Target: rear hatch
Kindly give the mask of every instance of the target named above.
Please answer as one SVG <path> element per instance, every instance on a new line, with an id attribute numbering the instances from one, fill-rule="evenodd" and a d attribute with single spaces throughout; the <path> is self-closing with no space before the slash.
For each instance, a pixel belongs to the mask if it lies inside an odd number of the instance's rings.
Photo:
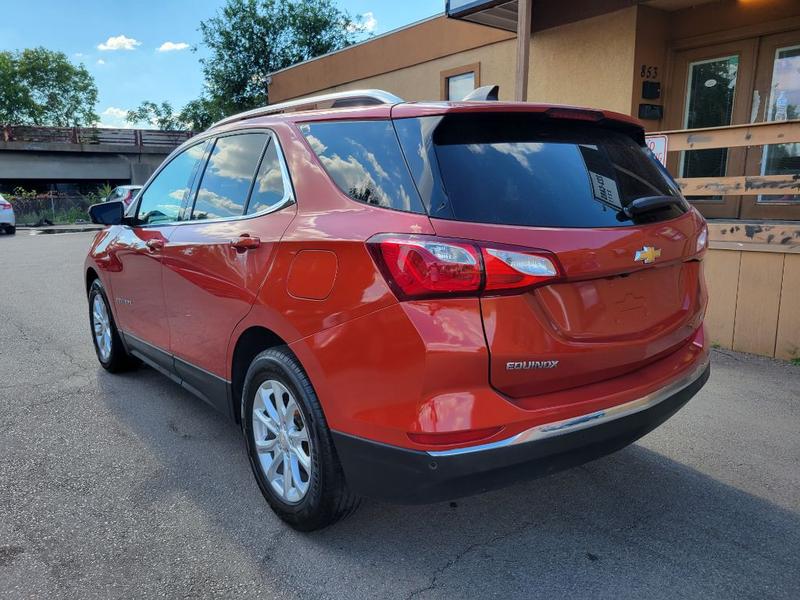
<path id="1" fill-rule="evenodd" d="M 408 162 L 429 211 L 437 235 L 478 241 L 485 244 L 543 250 L 553 254 L 561 270 L 558 279 L 526 291 L 500 295 L 483 294 L 481 300 L 484 328 L 491 357 L 490 374 L 492 386 L 512 398 L 528 397 L 583 385 L 629 373 L 682 347 L 702 323 L 706 300 L 700 258 L 704 249 L 704 220 L 684 202 L 674 181 L 642 145 L 641 131 L 597 113 L 558 109 L 558 113 L 468 113 L 397 119 L 394 123 Z"/>

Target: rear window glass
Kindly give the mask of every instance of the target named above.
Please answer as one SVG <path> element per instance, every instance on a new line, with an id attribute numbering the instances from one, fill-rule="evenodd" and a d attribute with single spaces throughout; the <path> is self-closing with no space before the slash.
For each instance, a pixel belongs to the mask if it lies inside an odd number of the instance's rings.
<path id="1" fill-rule="evenodd" d="M 562 122 L 522 115 L 458 115 L 397 120 L 396 127 L 412 172 L 429 207 L 432 216 L 472 222 L 529 226 L 564 227 L 611 227 L 664 220 L 680 215 L 687 209 L 685 203 L 629 218 L 622 210 L 637 198 L 656 196 L 681 197 L 678 188 L 649 152 L 623 133 L 593 125 Z"/>
<path id="2" fill-rule="evenodd" d="M 406 165 L 391 121 L 338 121 L 301 124 L 300 129 L 332 179 L 343 192 L 355 200 L 382 207 L 411 212 L 425 212 Z"/>

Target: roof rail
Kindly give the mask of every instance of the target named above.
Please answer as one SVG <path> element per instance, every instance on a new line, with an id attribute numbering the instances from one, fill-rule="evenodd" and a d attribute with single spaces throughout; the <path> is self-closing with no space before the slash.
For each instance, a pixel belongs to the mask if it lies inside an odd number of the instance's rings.
<path id="1" fill-rule="evenodd" d="M 220 126 L 251 118 L 301 110 L 312 110 L 322 108 L 338 108 L 387 104 L 396 104 L 404 102 L 404 100 L 386 91 L 375 89 L 366 89 L 332 93 L 294 100 L 258 108 L 233 115 L 214 123 L 209 129 L 213 129 Z"/>

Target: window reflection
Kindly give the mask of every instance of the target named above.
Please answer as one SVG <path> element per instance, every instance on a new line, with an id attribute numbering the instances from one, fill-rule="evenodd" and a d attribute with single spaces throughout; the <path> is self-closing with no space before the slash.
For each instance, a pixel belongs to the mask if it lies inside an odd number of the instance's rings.
<path id="1" fill-rule="evenodd" d="M 772 85 L 766 117 L 768 121 L 786 121 L 800 118 L 800 45 L 777 49 L 773 66 Z M 765 146 L 761 171 L 761 175 L 793 175 L 800 172 L 800 144 L 795 143 L 777 144 Z M 759 195 L 758 203 L 780 203 L 799 202 L 800 196 L 787 194 L 788 195 Z"/>
<path id="2" fill-rule="evenodd" d="M 203 142 L 195 145 L 178 155 L 167 164 L 143 193 L 138 210 L 138 221 L 143 224 L 154 224 L 179 221 L 182 204 L 188 192 L 195 169 L 198 167 L 207 143 Z"/>
<path id="3" fill-rule="evenodd" d="M 369 204 L 406 211 L 423 212 L 421 204 L 398 144 L 394 129 L 389 121 L 350 121 L 346 122 L 303 124 L 301 129 L 310 145 L 331 177 L 340 189 L 354 199 Z"/>
<path id="4" fill-rule="evenodd" d="M 262 133 L 254 133 L 222 137 L 217 140 L 209 158 L 197 195 L 192 216 L 192 220 L 216 219 L 244 215 L 244 209 L 250 187 L 267 135 Z"/>
<path id="5" fill-rule="evenodd" d="M 277 145 L 275 141 L 271 140 L 264 155 L 255 182 L 246 214 L 252 214 L 268 210 L 282 201 L 285 195 L 285 188 L 277 150 Z"/>

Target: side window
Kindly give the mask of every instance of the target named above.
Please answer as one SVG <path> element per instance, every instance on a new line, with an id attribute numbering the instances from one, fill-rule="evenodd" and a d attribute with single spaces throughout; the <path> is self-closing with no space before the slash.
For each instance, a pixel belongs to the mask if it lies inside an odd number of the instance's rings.
<path id="1" fill-rule="evenodd" d="M 181 207 L 189 190 L 195 171 L 204 155 L 205 143 L 200 143 L 189 148 L 175 157 L 165 166 L 142 194 L 138 209 L 138 222 L 143 225 L 165 223 L 180 220 Z"/>
<path id="2" fill-rule="evenodd" d="M 264 133 L 248 133 L 227 136 L 218 138 L 211 153 L 199 187 L 191 217 L 192 220 L 216 219 L 243 215 L 251 185 L 268 136 Z"/>
<path id="3" fill-rule="evenodd" d="M 277 143 L 271 137 L 258 171 L 246 213 L 253 214 L 268 210 L 282 202 L 286 196 L 288 183 L 284 180 L 279 157 Z"/>
<path id="4" fill-rule="evenodd" d="M 382 207 L 411 212 L 424 213 L 420 198 L 412 180 L 403 156 L 391 121 L 340 121 L 308 123 L 301 125 L 300 129 L 332 179 L 341 190 L 355 200 Z"/>

